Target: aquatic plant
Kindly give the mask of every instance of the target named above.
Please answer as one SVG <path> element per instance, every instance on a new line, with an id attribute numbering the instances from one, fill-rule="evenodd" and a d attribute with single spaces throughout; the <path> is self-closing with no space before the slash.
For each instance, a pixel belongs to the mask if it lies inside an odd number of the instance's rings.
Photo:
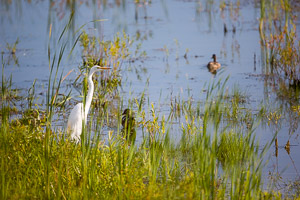
<path id="1" fill-rule="evenodd" d="M 119 70 L 121 63 L 125 61 L 130 55 L 129 48 L 133 41 L 129 37 L 129 36 L 124 33 L 120 36 L 120 34 L 116 34 L 116 36 L 110 41 L 105 41 L 95 37 L 96 36 L 89 36 L 84 30 L 80 37 L 80 43 L 83 48 L 82 51 L 83 67 L 90 66 L 99 65 L 103 67 L 111 67 L 115 70 Z"/>
<path id="2" fill-rule="evenodd" d="M 97 86 L 98 81 L 96 81 L 96 86 L 95 91 L 96 95 L 100 101 L 101 105 L 104 101 L 103 97 L 106 95 L 114 96 L 118 96 L 118 89 L 121 85 L 121 78 L 120 73 L 123 63 L 129 60 L 130 51 L 129 49 L 133 42 L 128 35 L 126 35 L 123 31 L 123 35 L 118 34 L 110 41 L 105 41 L 95 37 L 96 36 L 89 36 L 84 30 L 80 36 L 80 44 L 82 47 L 82 57 L 83 63 L 80 67 L 80 71 L 86 71 L 86 69 L 91 67 L 97 65 L 104 67 L 111 67 L 112 69 L 109 73 L 101 74 L 100 88 L 99 90 Z M 76 82 L 80 76 L 74 81 Z"/>
<path id="3" fill-rule="evenodd" d="M 270 69 L 271 74 L 275 74 L 278 78 L 290 86 L 297 87 L 299 86 L 300 62 L 300 42 L 298 37 L 295 22 L 297 17 L 293 13 L 291 5 L 293 3 L 289 1 L 277 1 L 271 2 L 261 1 L 260 35 L 261 35 L 262 44 L 266 47 L 266 63 L 270 66 L 271 70 Z"/>
<path id="4" fill-rule="evenodd" d="M 220 134 L 220 138 L 218 142 L 217 152 L 217 156 L 218 160 L 222 165 L 224 167 L 234 167 L 237 165 L 241 165 L 248 164 L 247 159 L 250 159 L 246 156 L 252 151 L 253 151 L 253 148 L 258 148 L 258 146 L 251 146 L 252 142 L 250 140 L 252 139 L 248 137 L 252 135 L 248 133 L 245 137 L 243 134 L 241 134 L 232 131 L 228 132 L 224 132 Z"/>
<path id="5" fill-rule="evenodd" d="M 5 49 L 1 49 L 1 52 L 2 56 L 5 55 L 6 61 L 8 65 L 13 61 L 13 64 L 19 66 L 19 61 L 17 53 L 17 50 L 19 50 L 18 43 L 19 45 L 19 38 L 17 38 L 15 42 L 12 44 L 11 44 L 7 42 L 6 41 L 6 45 Z M 4 58 L 3 56 L 2 59 Z"/>
<path id="6" fill-rule="evenodd" d="M 17 50 L 17 46 L 19 42 L 19 38 L 17 38 L 17 40 L 13 43 L 15 44 L 11 45 L 8 43 L 6 44 L 6 48 L 9 52 L 11 54 L 15 54 Z"/>
<path id="7" fill-rule="evenodd" d="M 291 21 L 292 28 L 289 29 L 286 25 L 284 28 L 284 30 L 279 33 L 271 34 L 268 42 L 268 46 L 271 52 L 270 59 L 270 63 L 275 73 L 283 77 L 287 80 L 289 85 L 293 85 L 297 87 L 300 83 L 300 76 L 299 78 L 300 70 L 300 57 L 299 59 L 300 51 L 300 42 L 297 38 L 296 31 L 296 25 Z"/>

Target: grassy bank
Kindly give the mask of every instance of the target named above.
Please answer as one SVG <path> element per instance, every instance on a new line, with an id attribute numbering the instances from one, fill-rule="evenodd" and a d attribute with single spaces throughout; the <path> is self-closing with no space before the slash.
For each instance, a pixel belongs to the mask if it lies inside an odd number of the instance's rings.
<path id="1" fill-rule="evenodd" d="M 70 141 L 64 132 L 55 131 L 51 125 L 51 114 L 55 109 L 53 98 L 59 85 L 48 82 L 54 87 L 49 89 L 49 107 L 46 115 L 48 120 L 38 121 L 40 115 L 33 115 L 32 120 L 12 119 L 10 96 L 12 90 L 10 85 L 3 75 L 2 79 L 0 152 L 1 158 L 1 199 L 45 198 L 80 199 L 169 199 L 270 199 L 279 198 L 280 194 L 263 189 L 262 169 L 264 165 L 263 156 L 268 146 L 261 146 L 256 139 L 253 125 L 242 128 L 239 123 L 235 124 L 232 120 L 244 116 L 240 113 L 233 116 L 228 115 L 233 108 L 236 112 L 239 108 L 238 94 L 231 96 L 224 92 L 225 81 L 216 82 L 207 87 L 207 96 L 204 104 L 195 104 L 188 101 L 183 101 L 176 107 L 186 120 L 182 125 L 180 142 L 175 142 L 170 128 L 172 117 L 157 116 L 154 105 L 149 112 L 151 116 L 147 121 L 139 120 L 139 128 L 144 127 L 144 134 L 138 146 L 128 142 L 119 131 L 109 131 L 107 141 L 100 137 L 104 118 L 95 119 L 100 124 L 92 135 L 89 127 L 85 131 L 86 139 L 79 144 Z M 143 116 L 143 108 L 136 115 Z M 175 117 L 172 108 L 169 115 Z M 120 124 L 120 116 L 116 121 Z M 232 103 L 237 104 L 234 109 Z M 119 113 L 121 117 L 121 108 Z"/>

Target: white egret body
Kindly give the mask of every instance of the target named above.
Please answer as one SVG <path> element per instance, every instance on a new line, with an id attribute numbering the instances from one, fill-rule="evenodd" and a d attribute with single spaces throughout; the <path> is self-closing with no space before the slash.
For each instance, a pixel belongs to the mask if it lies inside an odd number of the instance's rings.
<path id="1" fill-rule="evenodd" d="M 96 65 L 92 67 L 89 73 L 88 78 L 88 83 L 89 89 L 86 98 L 85 108 L 82 103 L 78 103 L 72 110 L 69 116 L 67 124 L 67 132 L 71 135 L 71 139 L 76 141 L 77 142 L 81 141 L 80 140 L 80 136 L 82 132 L 82 123 L 86 124 L 87 116 L 91 105 L 94 89 L 94 84 L 92 80 L 92 77 L 95 72 L 105 69 L 111 69 L 107 67 L 101 67 Z"/>

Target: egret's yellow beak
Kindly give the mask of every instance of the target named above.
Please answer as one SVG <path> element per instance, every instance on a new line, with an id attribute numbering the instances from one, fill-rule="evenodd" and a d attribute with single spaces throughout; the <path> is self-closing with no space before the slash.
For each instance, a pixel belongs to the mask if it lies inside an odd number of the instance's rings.
<path id="1" fill-rule="evenodd" d="M 109 67 L 99 67 L 99 69 L 104 69 L 102 70 L 107 69 L 112 69 Z"/>

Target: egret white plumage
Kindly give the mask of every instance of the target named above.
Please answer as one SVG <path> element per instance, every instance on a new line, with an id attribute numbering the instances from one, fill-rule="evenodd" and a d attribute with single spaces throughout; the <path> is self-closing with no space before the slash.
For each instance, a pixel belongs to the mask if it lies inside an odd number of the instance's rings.
<path id="1" fill-rule="evenodd" d="M 90 108 L 93 96 L 94 90 L 94 84 L 92 80 L 92 77 L 95 72 L 107 69 L 111 69 L 107 67 L 101 67 L 96 65 L 91 68 L 91 69 L 88 76 L 88 83 L 89 89 L 86 98 L 85 108 L 83 105 L 83 103 L 79 103 L 74 107 L 70 113 L 67 124 L 67 132 L 71 135 L 71 139 L 76 141 L 77 142 L 81 141 L 80 140 L 80 136 L 82 132 L 82 123 L 86 124 L 87 118 L 88 113 Z"/>

